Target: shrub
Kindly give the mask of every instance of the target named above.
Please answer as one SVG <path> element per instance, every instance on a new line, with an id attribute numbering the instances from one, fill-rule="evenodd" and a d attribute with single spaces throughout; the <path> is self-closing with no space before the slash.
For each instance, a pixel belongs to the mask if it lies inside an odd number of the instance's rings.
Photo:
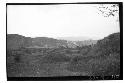
<path id="1" fill-rule="evenodd" d="M 70 63 L 69 64 L 67 68 L 69 71 L 78 72 L 86 72 L 90 75 L 95 76 L 104 76 L 119 75 L 120 73 L 120 60 L 114 56 L 118 56 L 118 54 L 111 54 L 112 56 L 103 57 L 99 56 L 94 57 L 90 56 L 86 57 L 81 56 L 77 56 L 72 58 Z"/>
<path id="2" fill-rule="evenodd" d="M 107 57 L 107 59 L 102 59 L 104 58 L 100 59 L 93 59 L 88 63 L 89 65 L 89 70 L 91 73 L 91 75 L 98 76 L 107 76 L 116 75 L 120 74 L 120 61 L 112 57 L 111 59 L 111 57 Z"/>
<path id="3" fill-rule="evenodd" d="M 87 72 L 88 74 L 89 68 L 88 61 L 92 58 L 90 57 L 78 56 L 74 56 L 76 57 L 73 57 L 68 65 L 67 69 L 70 71 L 77 72 L 82 72 L 80 73 L 84 72 Z"/>
<path id="4" fill-rule="evenodd" d="M 63 54 L 60 54 L 56 53 L 58 54 L 54 53 L 56 54 L 51 54 L 44 56 L 41 60 L 42 63 L 51 63 L 64 62 L 70 61 L 70 57 Z"/>

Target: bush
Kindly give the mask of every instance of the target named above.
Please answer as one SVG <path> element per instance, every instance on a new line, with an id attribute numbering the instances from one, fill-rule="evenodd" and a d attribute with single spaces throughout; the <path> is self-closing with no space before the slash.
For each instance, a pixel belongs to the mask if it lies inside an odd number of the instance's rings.
<path id="1" fill-rule="evenodd" d="M 54 53 L 56 54 L 51 54 L 44 56 L 41 60 L 42 63 L 51 63 L 64 62 L 70 61 L 70 57 L 63 54 L 60 54 L 56 53 L 58 54 Z"/>
<path id="2" fill-rule="evenodd" d="M 120 61 L 112 57 L 113 58 L 109 57 L 106 59 L 101 58 L 103 59 L 93 59 L 90 61 L 89 61 L 88 65 L 89 63 L 89 70 L 91 73 L 91 75 L 98 76 L 105 76 L 118 75 L 120 74 Z"/>
<path id="3" fill-rule="evenodd" d="M 22 56 L 19 55 L 15 56 L 14 60 L 16 60 L 14 61 L 18 63 L 21 62 L 21 57 Z"/>
<path id="4" fill-rule="evenodd" d="M 119 75 L 120 73 L 120 60 L 114 56 L 118 56 L 118 54 L 111 54 L 111 56 L 108 56 L 104 58 L 105 57 L 97 56 L 96 57 L 88 56 L 89 57 L 77 56 L 72 58 L 70 64 L 69 62 L 69 66 L 66 68 L 70 71 L 77 72 L 87 72 L 89 75 L 94 76 L 104 76 Z"/>
<path id="5" fill-rule="evenodd" d="M 87 72 L 87 74 L 89 70 L 89 66 L 88 62 L 92 57 L 76 56 L 74 57 L 73 57 L 68 65 L 67 69 L 70 71 L 77 72 L 82 72 L 80 73 L 84 72 Z"/>

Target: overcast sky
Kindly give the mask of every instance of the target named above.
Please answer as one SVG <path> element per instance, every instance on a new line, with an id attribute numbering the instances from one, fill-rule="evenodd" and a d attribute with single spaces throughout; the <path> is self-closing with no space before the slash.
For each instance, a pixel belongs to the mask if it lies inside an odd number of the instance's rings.
<path id="1" fill-rule="evenodd" d="M 107 17 L 107 18 L 98 13 L 99 11 L 91 4 L 92 5 L 80 4 L 72 4 L 74 5 L 69 4 L 66 5 L 8 5 L 7 10 L 7 33 L 10 34 L 18 34 L 29 37 L 54 37 L 52 38 L 61 37 L 74 37 L 80 36 L 87 37 L 95 39 L 100 39 L 112 33 L 119 32 L 119 22 L 117 22 L 115 17 Z"/>

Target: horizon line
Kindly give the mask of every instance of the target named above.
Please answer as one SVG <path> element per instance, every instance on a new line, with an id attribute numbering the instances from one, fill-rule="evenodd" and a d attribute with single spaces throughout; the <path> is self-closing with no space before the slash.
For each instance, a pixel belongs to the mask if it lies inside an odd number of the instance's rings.
<path id="1" fill-rule="evenodd" d="M 103 37 L 101 38 L 97 37 L 92 38 L 94 37 L 81 36 L 62 36 L 56 37 L 44 36 L 34 36 L 36 37 L 27 36 L 20 34 L 14 34 L 6 33 L 6 37 L 8 35 L 19 35 L 24 37 L 37 38 L 43 37 L 44 38 L 51 38 L 55 39 L 64 40 L 72 41 L 72 40 L 68 39 L 64 39 L 62 38 L 74 37 L 75 38 L 79 37 L 83 38 L 81 37 L 86 38 L 88 39 L 81 40 L 75 40 L 77 41 L 92 40 L 99 40 L 105 38 Z M 114 32 L 117 33 L 121 33 L 119 32 Z M 105 37 L 106 37 L 110 35 L 110 34 L 106 36 Z M 115 33 L 110 33 L 113 34 Z M 74 39 L 73 42 L 74 41 L 75 41 Z M 95 38 L 96 39 L 94 39 L 94 38 Z"/>

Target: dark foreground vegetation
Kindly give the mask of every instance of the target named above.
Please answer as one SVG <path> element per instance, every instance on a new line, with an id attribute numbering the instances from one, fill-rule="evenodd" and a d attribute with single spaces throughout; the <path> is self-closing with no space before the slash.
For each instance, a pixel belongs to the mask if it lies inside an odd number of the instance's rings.
<path id="1" fill-rule="evenodd" d="M 58 48 L 22 48 L 14 50 L 10 49 L 7 49 L 7 73 L 8 77 L 42 77 L 61 76 L 105 76 L 120 75 L 120 33 L 114 33 L 103 39 L 98 41 L 97 44 L 84 46 L 80 47 L 79 46 L 75 48 L 62 47 Z"/>

